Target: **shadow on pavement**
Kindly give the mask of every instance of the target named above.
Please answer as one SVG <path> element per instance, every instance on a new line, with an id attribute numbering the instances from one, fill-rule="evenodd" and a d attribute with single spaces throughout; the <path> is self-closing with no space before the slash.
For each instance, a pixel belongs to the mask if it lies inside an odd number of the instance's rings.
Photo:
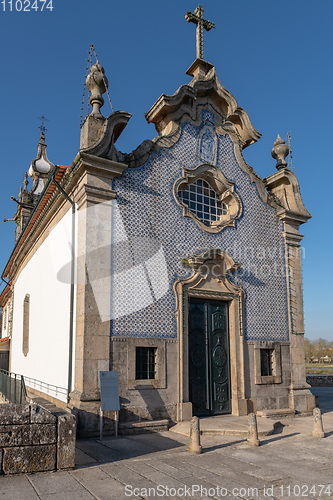
<path id="1" fill-rule="evenodd" d="M 260 439 L 260 445 L 263 445 L 268 444 L 273 442 L 278 441 L 292 437 L 299 435 L 301 434 L 299 432 L 295 432 L 293 433 L 288 434 L 284 435 L 280 435 L 275 437 L 268 436 L 265 440 Z"/>
<path id="2" fill-rule="evenodd" d="M 88 466 L 92 466 L 98 463 L 110 463 L 132 458 L 140 457 L 161 452 L 183 448 L 185 444 L 180 437 L 179 441 L 157 434 L 152 433 L 150 434 L 144 434 L 115 438 L 114 436 L 106 437 L 101 440 L 94 438 L 81 439 L 77 440 L 76 445 L 77 452 L 76 467 Z"/>
<path id="3" fill-rule="evenodd" d="M 219 449 L 227 447 L 232 446 L 246 442 L 246 439 L 238 439 L 240 440 L 224 443 L 220 443 L 220 444 L 208 447 L 204 447 L 202 453 L 205 453 L 213 451 Z"/>

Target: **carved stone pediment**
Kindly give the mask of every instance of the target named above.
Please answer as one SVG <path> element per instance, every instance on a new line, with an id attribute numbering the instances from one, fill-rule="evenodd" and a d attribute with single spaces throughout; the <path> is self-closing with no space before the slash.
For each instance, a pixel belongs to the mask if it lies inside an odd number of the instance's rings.
<path id="1" fill-rule="evenodd" d="M 189 278 L 176 280 L 175 290 L 179 282 L 188 292 L 197 294 L 201 292 L 206 293 L 216 293 L 220 296 L 243 296 L 243 292 L 242 288 L 234 284 L 229 280 L 228 275 L 238 269 L 241 265 L 233 260 L 231 256 L 221 249 L 210 249 L 198 255 L 189 257 L 186 261 L 188 266 L 192 267 L 193 273 Z"/>
<path id="2" fill-rule="evenodd" d="M 166 135 L 176 130 L 180 123 L 186 120 L 190 120 L 196 127 L 199 123 L 201 113 L 199 112 L 200 108 L 208 109 L 215 115 L 215 122 L 217 126 L 223 123 L 228 122 L 236 131 L 241 140 L 242 149 L 257 141 L 261 135 L 252 125 L 248 115 L 244 109 L 238 106 L 237 102 L 233 95 L 224 88 L 219 81 L 216 75 L 214 65 L 209 65 L 202 75 L 196 75 L 189 85 L 183 85 L 171 96 L 163 94 L 160 97 L 146 114 L 147 123 L 154 123 L 157 131 L 161 135 Z"/>

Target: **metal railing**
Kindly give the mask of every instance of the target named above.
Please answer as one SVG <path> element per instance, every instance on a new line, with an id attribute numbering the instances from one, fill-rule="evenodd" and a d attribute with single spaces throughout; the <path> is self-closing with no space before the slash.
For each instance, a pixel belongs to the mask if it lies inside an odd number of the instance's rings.
<path id="1" fill-rule="evenodd" d="M 29 388 L 35 389 L 43 393 L 47 394 L 56 398 L 67 402 L 67 398 L 68 390 L 65 388 L 57 386 L 38 380 L 29 377 L 24 375 L 25 384 Z"/>
<path id="2" fill-rule="evenodd" d="M 0 369 L 0 392 L 10 403 L 17 404 L 27 404 L 27 394 L 24 380 L 23 376 Z"/>

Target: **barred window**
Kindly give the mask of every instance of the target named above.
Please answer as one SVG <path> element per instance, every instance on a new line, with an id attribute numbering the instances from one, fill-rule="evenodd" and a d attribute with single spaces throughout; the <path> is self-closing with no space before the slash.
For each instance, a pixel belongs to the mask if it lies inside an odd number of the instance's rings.
<path id="1" fill-rule="evenodd" d="M 157 347 L 136 347 L 136 380 L 149 379 L 155 379 L 156 363 L 156 355 Z"/>
<path id="2" fill-rule="evenodd" d="M 273 349 L 262 349 L 260 350 L 261 364 L 261 376 L 271 376 L 272 374 L 272 361 Z"/>
<path id="3" fill-rule="evenodd" d="M 228 215 L 228 206 L 224 203 L 220 201 L 220 197 L 205 180 L 199 178 L 191 184 L 187 184 L 185 190 L 178 190 L 178 195 L 183 204 L 187 206 L 189 210 L 197 216 L 205 225 L 209 226 L 221 219 L 221 215 Z"/>

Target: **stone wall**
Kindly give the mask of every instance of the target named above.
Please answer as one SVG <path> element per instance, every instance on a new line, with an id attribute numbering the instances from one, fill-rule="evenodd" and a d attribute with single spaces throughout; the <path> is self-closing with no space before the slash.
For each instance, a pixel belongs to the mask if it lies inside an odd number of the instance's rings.
<path id="1" fill-rule="evenodd" d="M 312 386 L 313 387 L 333 387 L 333 375 L 306 375 L 306 382 Z"/>
<path id="2" fill-rule="evenodd" d="M 111 369 L 118 372 L 119 392 L 121 407 L 119 419 L 120 427 L 127 422 L 157 420 L 167 419 L 176 422 L 176 405 L 178 365 L 178 342 L 172 339 L 112 338 L 111 341 L 110 364 Z M 156 379 L 135 380 L 135 371 L 136 346 L 148 346 L 157 348 L 156 361 Z M 113 413 L 105 412 L 105 424 L 106 432 L 113 431 Z"/>
<path id="3" fill-rule="evenodd" d="M 15 404 L 0 404 L 0 474 L 28 473 L 70 468 L 75 466 L 75 446 L 76 424 L 75 417 L 69 413 L 57 408 L 58 411 L 50 412 L 36 404 L 19 405 Z"/>

